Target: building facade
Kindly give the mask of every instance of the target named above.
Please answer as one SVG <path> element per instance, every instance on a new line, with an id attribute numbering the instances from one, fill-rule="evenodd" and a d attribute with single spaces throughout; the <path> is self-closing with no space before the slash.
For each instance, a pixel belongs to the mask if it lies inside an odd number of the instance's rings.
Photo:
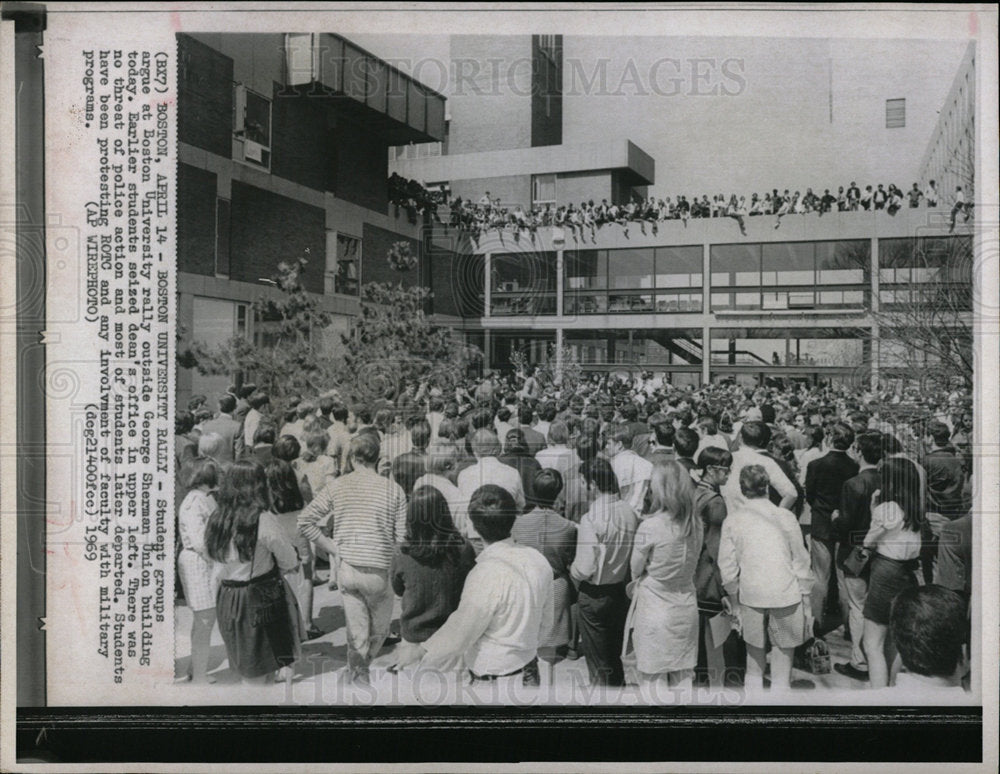
<path id="1" fill-rule="evenodd" d="M 507 229 L 486 231 L 473 242 L 459 234 L 435 230 L 433 245 L 466 267 L 462 276 L 452 274 L 451 289 L 466 301 L 463 310 L 447 319 L 483 350 L 489 369 L 509 369 L 516 351 L 533 363 L 570 356 L 588 370 L 647 370 L 663 373 L 674 384 L 698 385 L 724 378 L 748 382 L 783 379 L 871 384 L 885 377 L 904 377 L 915 368 L 934 368 L 942 359 L 933 345 L 921 353 L 881 331 L 890 315 L 932 295 L 958 304 L 945 325 L 967 330 L 972 294 L 954 292 L 971 283 L 971 241 L 968 227 L 950 235 L 945 200 L 936 208 L 842 212 L 787 216 L 777 226 L 773 215 L 746 218 L 746 234 L 728 217 L 584 228 L 540 228 L 533 237 Z M 533 143 L 539 90 L 502 89 L 495 77 L 478 81 L 452 104 L 448 147 L 438 154 L 396 153 L 389 169 L 476 203 L 486 191 L 504 207 L 538 208 L 590 201 L 622 203 L 643 195 L 655 181 L 655 161 L 626 137 L 579 145 Z M 456 44 L 469 72 L 486 73 L 488 62 L 509 58 L 511 45 L 535 68 L 543 66 L 562 72 L 562 38 L 541 61 L 536 55 L 539 37 L 515 39 L 479 36 Z M 971 47 L 946 108 L 963 127 L 972 127 Z M 955 153 L 964 130 L 939 126 L 927 154 L 931 160 Z M 886 101 L 886 133 L 905 122 Z M 525 83 L 545 82 L 535 71 L 522 74 Z"/>
<path id="2" fill-rule="evenodd" d="M 390 269 L 384 257 L 392 244 L 406 241 L 420 254 L 421 222 L 389 203 L 387 148 L 407 143 L 444 139 L 444 98 L 338 35 L 178 34 L 179 73 L 178 236 L 178 323 L 182 336 L 212 347 L 240 334 L 266 346 L 269 321 L 256 318 L 252 302 L 273 291 L 268 284 L 279 261 L 307 257 L 302 282 L 334 320 L 329 336 L 345 330 L 359 310 L 359 286 L 370 281 L 427 285 L 429 268 L 424 262 L 406 273 Z M 215 395 L 225 390 L 234 377 L 200 375 L 195 369 L 178 368 L 177 397 L 182 405 L 191 394 Z"/>

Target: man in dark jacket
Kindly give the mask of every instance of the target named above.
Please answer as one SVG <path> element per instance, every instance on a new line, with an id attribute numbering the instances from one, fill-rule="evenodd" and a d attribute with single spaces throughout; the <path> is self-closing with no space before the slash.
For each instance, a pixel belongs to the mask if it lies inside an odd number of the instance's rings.
<path id="1" fill-rule="evenodd" d="M 970 505 L 965 496 L 965 477 L 962 460 L 950 442 L 951 434 L 948 426 L 939 421 L 932 421 L 927 428 L 925 443 L 930 450 L 924 455 L 922 463 L 926 472 L 927 492 L 927 507 L 923 535 L 924 543 L 921 554 L 922 566 L 925 582 L 931 582 L 942 528 L 948 522 L 963 516 L 969 511 Z"/>
<path id="2" fill-rule="evenodd" d="M 828 438 L 830 449 L 827 454 L 810 462 L 806 471 L 806 499 L 811 508 L 810 549 L 814 584 L 812 594 L 812 609 L 816 618 L 815 627 L 817 637 L 830 630 L 825 627 L 826 607 L 833 567 L 835 537 L 831 525 L 831 514 L 839 508 L 843 484 L 858 473 L 859 465 L 846 454 L 854 441 L 854 433 L 850 426 L 839 422 L 830 427 Z"/>
<path id="3" fill-rule="evenodd" d="M 844 617 L 851 634 L 851 657 L 849 662 L 834 664 L 835 671 L 857 680 L 864 681 L 868 679 L 867 663 L 862 643 L 863 611 L 867 593 L 868 577 L 867 567 L 859 576 L 849 573 L 843 565 L 855 546 L 862 546 L 871 523 L 871 497 L 880 485 L 879 462 L 882 456 L 882 437 L 880 432 L 865 432 L 857 437 L 855 445 L 861 459 L 859 472 L 843 484 L 839 508 L 831 522 L 837 542 L 837 574 L 839 594 Z"/>
<path id="4" fill-rule="evenodd" d="M 695 517 L 701 520 L 703 527 L 703 543 L 696 571 L 696 591 L 699 613 L 699 639 L 696 681 L 702 685 L 706 680 L 711 687 L 721 686 L 725 677 L 736 677 L 746 669 L 746 648 L 741 638 L 733 631 L 722 643 L 711 639 L 711 620 L 723 610 L 722 600 L 724 593 L 718 562 L 719 548 L 722 526 L 727 514 L 727 504 L 718 489 L 729 477 L 733 461 L 732 453 L 711 445 L 702 450 L 697 461 L 701 474 L 695 487 L 694 504 Z"/>

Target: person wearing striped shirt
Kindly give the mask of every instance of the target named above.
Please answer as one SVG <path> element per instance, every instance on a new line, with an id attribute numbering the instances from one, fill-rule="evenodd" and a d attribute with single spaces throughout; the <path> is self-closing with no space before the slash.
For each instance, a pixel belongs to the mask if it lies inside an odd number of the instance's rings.
<path id="1" fill-rule="evenodd" d="M 299 516 L 300 533 L 333 556 L 346 620 L 349 672 L 352 682 L 367 682 L 370 661 L 377 655 L 389 633 L 393 601 L 389 575 L 394 548 L 406 535 L 406 499 L 403 490 L 391 479 L 378 475 L 375 468 L 381 451 L 377 437 L 371 433 L 361 433 L 352 438 L 349 452 L 354 471 L 334 480 L 316 495 Z M 327 538 L 320 525 L 326 525 L 332 536 Z"/>

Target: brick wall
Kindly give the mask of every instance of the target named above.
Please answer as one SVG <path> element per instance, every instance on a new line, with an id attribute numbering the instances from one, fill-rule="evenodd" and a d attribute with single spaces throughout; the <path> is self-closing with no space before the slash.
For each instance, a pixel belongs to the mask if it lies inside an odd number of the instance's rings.
<path id="1" fill-rule="evenodd" d="M 325 210 L 234 180 L 232 184 L 231 227 L 231 279 L 252 282 L 273 275 L 279 261 L 299 258 L 307 247 L 311 250 L 303 280 L 306 290 L 322 294 L 324 287 L 325 253 Z"/>
<path id="2" fill-rule="evenodd" d="M 215 220 L 217 183 L 215 174 L 179 162 L 177 173 L 177 263 L 179 271 L 215 276 L 215 265 L 216 224 Z"/>
<path id="3" fill-rule="evenodd" d="M 391 267 L 386 258 L 388 251 L 395 242 L 403 241 L 409 243 L 413 254 L 420 256 L 420 246 L 417 240 L 365 223 L 363 232 L 361 279 L 362 283 L 374 282 L 396 284 L 402 283 L 404 287 L 423 285 L 420 261 L 411 271 L 401 272 Z"/>
<path id="4" fill-rule="evenodd" d="M 365 127 L 338 116 L 336 128 L 333 133 L 333 141 L 335 174 L 333 190 L 336 196 L 357 205 L 383 213 L 387 212 L 388 200 L 388 161 L 387 146 L 382 138 Z"/>
<path id="5" fill-rule="evenodd" d="M 233 70 L 233 60 L 189 36 L 181 34 L 177 36 L 179 68 L 178 75 L 178 136 L 180 141 L 227 158 L 232 154 Z"/>
<path id="6" fill-rule="evenodd" d="M 320 191 L 332 189 L 333 140 L 333 130 L 329 129 L 326 111 L 322 100 L 297 94 L 294 90 L 281 88 L 279 84 L 274 84 L 274 95 L 272 103 L 272 155 L 271 172 L 275 175 Z"/>

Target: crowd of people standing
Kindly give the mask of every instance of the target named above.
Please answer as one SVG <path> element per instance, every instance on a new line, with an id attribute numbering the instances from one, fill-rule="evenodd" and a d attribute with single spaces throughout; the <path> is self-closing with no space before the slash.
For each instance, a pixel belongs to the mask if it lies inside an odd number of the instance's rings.
<path id="1" fill-rule="evenodd" d="M 232 669 L 248 681 L 291 679 L 303 642 L 325 634 L 314 625 L 312 591 L 318 562 L 330 564 L 330 582 L 340 589 L 347 637 L 347 675 L 353 683 L 368 683 L 372 661 L 393 639 L 392 670 L 460 668 L 469 680 L 533 686 L 541 681 L 540 663 L 583 656 L 592 684 L 683 691 L 698 685 L 786 690 L 816 641 L 834 635 L 850 639 L 851 658 L 834 666 L 844 676 L 877 689 L 906 684 L 959 690 L 968 676 L 969 603 L 971 592 L 971 412 L 966 391 L 898 398 L 826 386 L 742 387 L 732 382 L 678 390 L 659 378 L 585 378 L 571 387 L 542 384 L 531 374 L 475 379 L 451 392 L 414 384 L 395 397 L 349 407 L 337 394 L 287 399 L 278 408 L 253 384 L 223 394 L 210 417 L 200 396 L 175 416 L 179 577 L 193 616 L 191 678 L 208 682 L 208 643 L 217 622 Z M 393 611 L 397 598 L 401 613 L 393 636 Z"/>

